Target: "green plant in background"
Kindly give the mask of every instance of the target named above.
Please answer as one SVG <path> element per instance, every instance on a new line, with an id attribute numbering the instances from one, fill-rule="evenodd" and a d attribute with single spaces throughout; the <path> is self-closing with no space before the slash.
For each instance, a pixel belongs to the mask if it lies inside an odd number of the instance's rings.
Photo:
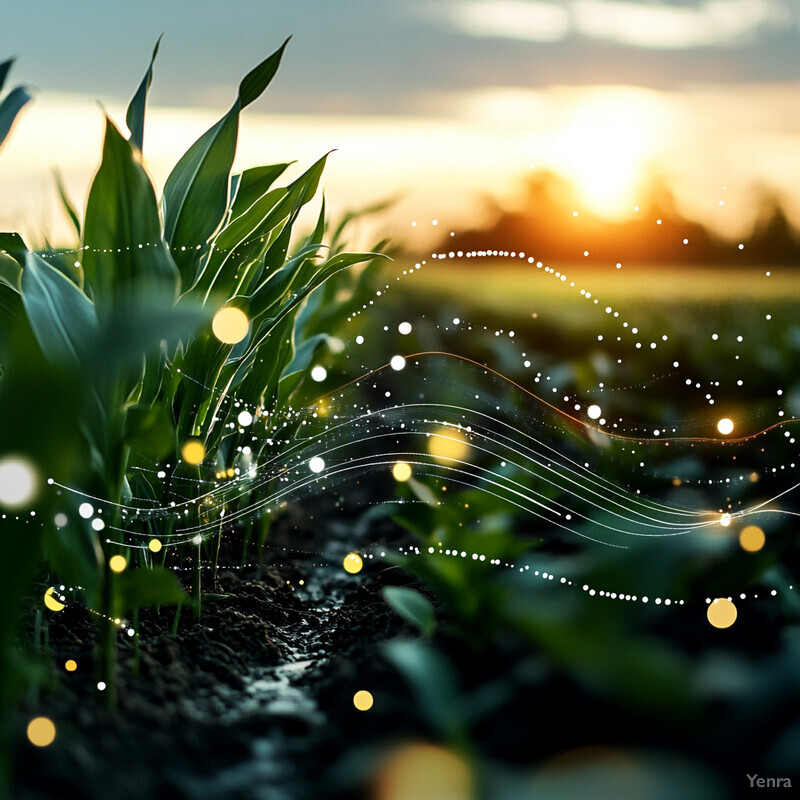
<path id="1" fill-rule="evenodd" d="M 143 163 L 145 105 L 158 46 L 127 112 L 128 138 L 107 117 L 101 163 L 92 183 L 82 222 L 59 185 L 59 192 L 81 243 L 75 250 L 32 252 L 16 233 L 0 238 L 0 416 L 0 461 L 34 488 L 19 504 L 5 503 L 3 572 L 0 590 L 2 611 L 3 711 L 10 709 L 23 686 L 42 677 L 33 658 L 21 663 L 15 633 L 27 588 L 43 561 L 51 578 L 83 590 L 87 605 L 98 613 L 100 635 L 97 669 L 110 704 L 114 702 L 115 650 L 120 618 L 143 607 L 188 603 L 200 612 L 199 560 L 204 543 L 184 540 L 182 562 L 193 565 L 195 577 L 191 602 L 164 561 L 146 548 L 150 538 L 169 537 L 179 516 L 169 511 L 165 482 L 151 478 L 153 464 L 165 459 L 174 465 L 169 479 L 190 486 L 182 527 L 222 525 L 225 506 L 207 507 L 197 499 L 220 466 L 229 466 L 246 431 L 238 424 L 234 394 L 265 416 L 294 424 L 292 405 L 301 393 L 306 372 L 329 338 L 322 326 L 333 297 L 322 285 L 356 263 L 371 261 L 378 254 L 342 252 L 339 231 L 328 249 L 324 201 L 311 234 L 295 242 L 299 214 L 316 194 L 326 155 L 286 186 L 274 185 L 290 164 L 257 167 L 231 177 L 241 111 L 260 96 L 276 74 L 287 42 L 244 77 L 231 109 L 192 145 L 168 176 L 160 203 Z M 0 133 L 4 134 L 29 95 L 19 88 L 0 104 Z M 164 514 L 128 514 L 131 499 L 165 509 Z M 142 535 L 142 548 L 122 549 L 116 544 L 127 532 Z M 47 479 L 81 489 L 80 498 L 45 486 Z M 78 501 L 89 498 L 89 518 L 77 513 Z M 11 64 L 0 65 L 0 87 Z M 246 491 L 231 503 L 247 503 Z"/>

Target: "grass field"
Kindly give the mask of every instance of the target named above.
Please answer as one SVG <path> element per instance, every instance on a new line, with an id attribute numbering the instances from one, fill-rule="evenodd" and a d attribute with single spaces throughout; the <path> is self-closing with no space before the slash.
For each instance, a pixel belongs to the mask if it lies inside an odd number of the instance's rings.
<path id="1" fill-rule="evenodd" d="M 635 303 L 701 304 L 764 302 L 800 302 L 800 270 L 759 268 L 736 270 L 708 267 L 689 268 L 680 266 L 624 266 L 617 270 L 614 265 L 590 266 L 585 264 L 553 266 L 551 271 L 510 258 L 505 260 L 473 259 L 428 260 L 405 285 L 417 291 L 446 294 L 472 307 L 526 314 L 536 310 L 537 306 L 557 304 L 587 303 L 580 290 L 592 293 L 591 301 L 598 300 L 598 304 Z"/>

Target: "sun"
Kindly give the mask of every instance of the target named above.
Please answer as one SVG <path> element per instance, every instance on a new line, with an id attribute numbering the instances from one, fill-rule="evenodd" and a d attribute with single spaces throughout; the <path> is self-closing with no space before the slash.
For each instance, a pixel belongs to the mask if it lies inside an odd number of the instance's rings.
<path id="1" fill-rule="evenodd" d="M 637 194 L 646 178 L 649 165 L 655 161 L 669 132 L 670 124 L 669 110 L 664 100 L 653 93 L 633 87 L 599 87 L 575 95 L 567 105 L 562 124 L 554 131 L 551 155 L 552 166 L 574 186 L 579 202 L 591 211 L 607 219 L 619 219 L 630 215 L 638 203 Z"/>

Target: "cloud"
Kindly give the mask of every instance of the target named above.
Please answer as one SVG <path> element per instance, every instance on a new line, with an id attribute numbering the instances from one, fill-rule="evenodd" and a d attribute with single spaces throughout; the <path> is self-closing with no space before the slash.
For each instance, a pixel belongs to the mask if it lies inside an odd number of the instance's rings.
<path id="1" fill-rule="evenodd" d="M 471 36 L 508 38 L 540 42 L 558 42 L 575 35 L 625 46 L 663 50 L 706 48 L 728 48 L 752 43 L 764 32 L 795 27 L 794 14 L 784 0 L 702 0 L 693 5 L 677 5 L 665 2 L 642 3 L 629 0 L 568 0 L 560 3 L 519 0 L 471 0 L 467 2 L 455 2 L 451 0 L 438 6 L 437 16 L 455 28 Z"/>

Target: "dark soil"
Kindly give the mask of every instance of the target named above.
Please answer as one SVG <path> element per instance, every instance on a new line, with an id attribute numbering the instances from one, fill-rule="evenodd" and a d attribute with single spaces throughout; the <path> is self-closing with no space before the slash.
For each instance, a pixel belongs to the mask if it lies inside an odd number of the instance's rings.
<path id="1" fill-rule="evenodd" d="M 413 732 L 416 724 L 397 701 L 408 692 L 379 654 L 379 643 L 410 630 L 381 598 L 380 589 L 389 583 L 407 584 L 408 578 L 398 570 L 366 563 L 361 574 L 350 577 L 340 563 L 353 544 L 345 542 L 347 525 L 340 523 L 303 534 L 303 547 L 327 557 L 308 555 L 306 561 L 283 562 L 283 547 L 298 540 L 298 531 L 309 523 L 294 510 L 271 535 L 272 549 L 265 549 L 261 565 L 220 567 L 215 593 L 227 596 L 205 603 L 200 621 L 193 621 L 191 611 L 184 607 L 176 635 L 171 633 L 176 610 L 141 612 L 139 672 L 134 676 L 134 641 L 120 634 L 117 709 L 108 712 L 98 700 L 91 665 L 96 626 L 84 606 L 69 606 L 49 620 L 49 639 L 60 673 L 60 690 L 45 694 L 21 710 L 12 739 L 22 743 L 14 755 L 13 797 L 17 800 L 51 797 L 97 800 L 136 798 L 263 800 L 349 796 L 364 776 L 352 774 L 343 782 L 330 772 L 344 753 L 372 743 L 386 719 L 385 708 L 392 707 L 392 735 Z M 24 725 L 37 713 L 51 717 L 59 730 L 55 744 L 41 750 L 25 743 Z M 357 711 L 352 696 L 361 689 L 371 690 L 377 706 L 369 712 Z M 62 669 L 67 658 L 75 658 L 80 668 L 70 675 Z M 231 543 L 229 556 L 242 545 Z"/>

